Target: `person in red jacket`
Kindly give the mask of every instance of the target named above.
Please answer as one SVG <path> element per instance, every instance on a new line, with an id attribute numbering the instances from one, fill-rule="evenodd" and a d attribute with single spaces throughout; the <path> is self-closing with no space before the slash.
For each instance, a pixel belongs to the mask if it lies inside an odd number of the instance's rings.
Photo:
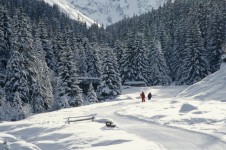
<path id="1" fill-rule="evenodd" d="M 143 91 L 140 95 L 143 103 L 144 101 L 145 103 L 145 95 Z"/>

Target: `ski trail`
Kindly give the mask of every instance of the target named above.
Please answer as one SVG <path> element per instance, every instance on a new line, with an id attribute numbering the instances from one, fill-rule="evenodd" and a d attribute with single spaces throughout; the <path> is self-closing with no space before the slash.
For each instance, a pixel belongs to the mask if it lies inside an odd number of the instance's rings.
<path id="1" fill-rule="evenodd" d="M 99 117 L 104 118 L 108 118 L 114 120 L 119 128 L 124 130 L 129 133 L 133 134 L 148 141 L 153 141 L 164 147 L 169 150 L 221 150 L 225 150 L 226 148 L 226 144 L 222 141 L 217 138 L 210 135 L 194 132 L 185 130 L 158 125 L 152 123 L 135 117 L 127 116 L 122 116 L 117 113 L 119 111 L 123 109 L 123 107 L 127 107 L 134 104 L 134 102 L 130 101 L 125 101 L 123 102 L 110 104 L 107 108 L 106 106 L 101 107 L 101 106 L 94 110 L 92 111 L 97 113 Z"/>

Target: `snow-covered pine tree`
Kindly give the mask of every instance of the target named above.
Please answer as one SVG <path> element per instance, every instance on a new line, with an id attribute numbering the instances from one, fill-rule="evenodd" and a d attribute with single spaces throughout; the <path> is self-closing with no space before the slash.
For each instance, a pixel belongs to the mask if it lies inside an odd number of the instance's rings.
<path id="1" fill-rule="evenodd" d="M 74 58 L 77 66 L 77 71 L 78 75 L 82 77 L 87 76 L 87 62 L 86 47 L 85 48 L 86 43 L 85 38 L 81 35 L 83 34 L 79 33 L 76 36 L 76 48 L 74 50 L 75 54 L 76 52 L 76 57 Z"/>
<path id="2" fill-rule="evenodd" d="M 15 91 L 14 97 L 12 102 L 9 102 L 11 106 L 10 112 L 11 114 L 11 120 L 15 121 L 20 120 L 25 118 L 24 110 L 23 109 L 22 104 L 22 100 L 20 99 L 20 95 L 18 91 L 16 93 Z"/>
<path id="3" fill-rule="evenodd" d="M 152 85 L 170 85 L 171 81 L 172 81 L 169 75 L 170 72 L 166 63 L 166 61 L 164 57 L 164 55 L 161 50 L 161 45 L 159 41 L 152 41 L 150 45 L 150 49 L 148 58 L 149 64 L 149 75 L 151 78 L 149 80 L 149 84 Z"/>
<path id="4" fill-rule="evenodd" d="M 1 19 L 0 26 L 0 91 L 4 87 L 5 83 L 5 79 L 6 69 L 7 62 L 10 56 L 10 52 L 12 43 L 11 33 L 10 18 L 8 14 L 8 13 L 4 7 L 0 5 L 0 21 Z"/>
<path id="5" fill-rule="evenodd" d="M 87 91 L 86 101 L 88 104 L 97 103 L 98 101 L 96 93 L 94 90 L 92 83 L 89 85 L 88 93 Z"/>
<path id="6" fill-rule="evenodd" d="M 211 24 L 208 29 L 207 36 L 207 43 L 206 48 L 208 52 L 208 58 L 210 66 L 210 70 L 212 73 L 220 69 L 221 61 L 222 63 L 221 57 L 223 53 L 222 49 L 222 45 L 224 41 L 226 31 L 225 30 L 225 23 L 226 21 L 222 19 L 224 18 L 220 11 L 218 6 L 216 5 L 214 10 L 210 17 L 210 24 Z"/>
<path id="7" fill-rule="evenodd" d="M 128 42 L 127 47 L 122 56 L 121 63 L 121 72 L 123 84 L 124 83 L 128 81 L 142 81 L 148 84 L 148 80 L 147 71 L 148 67 L 147 62 L 147 55 L 146 57 L 147 51 L 146 46 L 145 44 L 143 35 L 141 33 L 137 33 L 133 40 L 131 36 L 129 39 L 129 44 Z"/>
<path id="8" fill-rule="evenodd" d="M 117 40 L 114 45 L 114 46 L 113 50 L 116 55 L 117 60 L 118 60 L 119 63 L 120 61 L 121 60 L 124 49 L 123 43 L 121 41 Z"/>
<path id="9" fill-rule="evenodd" d="M 189 84 L 187 85 L 193 84 L 199 81 L 205 77 L 209 74 L 209 64 L 207 58 L 207 52 L 205 48 L 204 47 L 204 42 L 201 36 L 201 32 L 200 32 L 196 21 L 191 18 L 189 18 L 188 21 L 188 27 L 189 27 L 187 32 L 186 35 L 185 49 L 183 54 L 185 57 L 183 61 L 181 73 L 181 77 L 178 83 L 179 84 L 183 85 L 185 84 Z"/>
<path id="10" fill-rule="evenodd" d="M 58 74 L 57 89 L 59 91 L 55 92 L 57 93 L 57 97 L 56 104 L 57 109 L 64 108 L 70 107 L 69 106 L 68 101 L 66 93 L 66 88 L 67 84 L 64 78 L 67 74 L 68 71 L 67 68 L 65 68 L 66 55 L 64 49 L 64 42 L 62 38 L 63 38 L 61 34 L 59 33 L 58 33 L 56 41 L 55 39 L 56 45 L 56 51 L 58 51 L 58 66 L 57 70 Z"/>
<path id="11" fill-rule="evenodd" d="M 79 60 L 77 61 L 78 65 L 78 72 L 79 76 L 84 77 L 88 76 L 87 75 L 87 63 L 88 61 L 85 48 L 82 46 L 81 46 L 79 50 Z"/>
<path id="12" fill-rule="evenodd" d="M 134 33 L 130 30 L 129 29 L 125 38 L 127 38 L 126 42 L 126 46 L 124 51 L 122 55 L 122 57 L 119 63 L 121 68 L 120 68 L 121 70 L 120 71 L 122 80 L 122 84 L 123 84 L 127 81 L 133 81 L 131 75 L 132 70 L 131 69 L 131 58 L 134 52 L 133 51 L 132 46 L 135 36 L 134 38 Z"/>
<path id="13" fill-rule="evenodd" d="M 168 54 L 169 56 L 168 52 L 169 48 L 168 45 L 167 41 L 168 43 L 168 35 L 167 37 L 166 32 L 161 22 L 160 21 L 160 25 L 158 33 L 157 37 L 158 35 L 158 39 L 159 41 L 161 46 L 162 52 L 163 53 L 165 58 L 169 60 L 169 58 Z"/>
<path id="14" fill-rule="evenodd" d="M 101 95 L 106 98 L 111 98 L 112 96 L 116 96 L 121 94 L 121 83 L 119 71 L 117 71 L 118 67 L 116 67 L 117 64 L 116 59 L 114 55 L 113 50 L 109 48 L 106 46 L 105 48 L 103 60 L 103 65 L 102 72 L 103 70 L 101 77 L 101 83 L 99 87 L 100 95 Z"/>
<path id="15" fill-rule="evenodd" d="M 40 36 L 39 36 L 41 41 L 42 47 L 43 51 L 44 49 L 45 55 L 45 59 L 49 68 L 55 72 L 57 71 L 56 58 L 54 54 L 53 46 L 50 40 L 48 33 L 47 26 L 44 22 L 40 21 L 38 25 L 38 28 L 40 28 Z"/>
<path id="16" fill-rule="evenodd" d="M 147 68 L 148 70 L 147 55 L 146 57 L 147 52 L 146 43 L 145 44 L 143 34 L 139 33 L 136 34 L 135 39 L 133 44 L 132 49 L 134 53 L 130 60 L 131 62 L 131 70 L 132 68 L 131 76 L 133 81 L 142 81 L 148 84 L 149 76 L 148 78 L 147 71 L 148 73 Z"/>
<path id="17" fill-rule="evenodd" d="M 53 98 L 51 82 L 49 71 L 50 70 L 45 60 L 45 56 L 46 52 L 44 51 L 40 37 L 40 31 L 37 27 L 34 33 L 34 51 L 33 53 L 36 58 L 36 63 L 32 64 L 34 65 L 33 72 L 35 72 L 34 77 L 34 78 L 31 85 L 32 97 L 33 102 L 32 103 L 33 111 L 36 113 L 45 111 L 51 108 L 53 103 Z"/>
<path id="18" fill-rule="evenodd" d="M 43 58 L 40 58 L 42 54 L 40 53 L 40 49 L 38 47 L 42 46 L 35 45 L 33 40 L 31 26 L 29 18 L 27 18 L 25 14 L 20 10 L 14 20 L 14 51 L 12 57 L 9 62 L 7 67 L 8 71 L 8 75 L 6 79 L 6 92 L 7 100 L 12 101 L 15 92 L 19 92 L 19 98 L 25 103 L 30 104 L 33 108 L 33 112 L 42 112 L 50 108 L 53 100 L 52 95 L 52 89 L 49 83 L 48 69 Z M 36 37 L 36 44 L 38 44 L 38 37 Z M 40 97 L 36 96 L 39 95 Z"/>
<path id="19" fill-rule="evenodd" d="M 5 112 L 5 119 L 3 120 L 19 120 L 24 118 L 25 116 L 24 111 L 23 113 L 22 103 L 24 102 L 28 102 L 28 100 L 24 97 L 28 96 L 29 90 L 29 88 L 27 80 L 27 76 L 24 71 L 24 66 L 23 62 L 24 62 L 21 54 L 15 51 L 13 54 L 13 55 L 9 61 L 7 66 L 7 70 L 6 75 L 7 75 L 5 88 L 7 99 L 4 103 L 3 108 L 3 109 Z M 23 99 L 23 100 L 21 99 L 22 97 Z"/>
<path id="20" fill-rule="evenodd" d="M 64 107 L 68 107 L 68 103 L 71 106 L 80 106 L 83 102 L 82 95 L 82 91 L 77 84 L 78 84 L 77 75 L 75 65 L 73 61 L 73 54 L 69 46 L 69 43 L 66 35 L 64 36 L 59 36 L 58 39 L 58 50 L 60 54 L 59 57 L 58 66 L 59 80 L 59 92 L 58 103 L 59 103 L 58 107 L 60 108 Z"/>
<path id="21" fill-rule="evenodd" d="M 183 52 L 185 49 L 184 44 L 185 46 L 185 40 L 186 28 L 185 24 L 186 24 L 184 21 L 180 21 L 176 29 L 174 34 L 173 47 L 172 56 L 171 61 L 172 59 L 171 66 L 171 70 L 172 68 L 171 74 L 173 82 L 174 81 L 178 81 L 180 78 L 182 66 L 183 60 L 184 57 Z"/>
<path id="22" fill-rule="evenodd" d="M 29 91 L 28 77 L 27 73 L 24 68 L 25 68 L 24 63 L 25 65 L 23 55 L 16 51 L 14 51 L 13 54 L 8 62 L 6 70 L 6 80 L 5 89 L 6 97 L 7 101 L 13 101 L 14 96 L 15 92 L 19 92 L 21 100 L 26 103 L 30 102 Z"/>
<path id="23" fill-rule="evenodd" d="M 7 100 L 6 102 L 6 97 L 4 93 L 2 92 L 0 96 L 0 112 L 1 116 L 0 114 L 0 120 L 8 120 L 8 117 L 5 116 L 9 116 L 8 111 L 9 113 L 10 109 L 7 110 L 6 108 L 6 104 Z"/>
<path id="24" fill-rule="evenodd" d="M 94 35 L 89 43 L 86 44 L 86 48 L 87 62 L 87 76 L 92 77 L 100 77 L 101 75 L 101 63 L 99 54 L 100 48 L 97 43 L 96 38 Z"/>
<path id="25" fill-rule="evenodd" d="M 172 58 L 171 68 L 172 67 L 171 73 L 171 77 L 173 81 L 176 80 L 177 75 L 177 71 L 181 69 L 180 63 L 181 65 L 182 61 L 179 54 L 180 52 L 181 43 L 180 38 L 180 31 L 179 27 L 178 27 L 175 32 L 174 35 L 173 45 Z"/>
<path id="26" fill-rule="evenodd" d="M 111 51 L 112 55 L 111 53 L 112 57 L 113 61 L 112 61 L 114 66 L 115 74 L 115 80 L 116 78 L 115 86 L 118 90 L 118 95 L 120 95 L 122 91 L 122 84 L 120 72 L 119 65 L 116 55 L 112 49 L 111 49 L 110 53 Z"/>
<path id="27" fill-rule="evenodd" d="M 14 116 L 14 115 L 11 110 L 11 109 L 15 109 L 10 105 L 10 102 L 6 100 L 6 96 L 7 95 L 3 94 L 0 99 L 0 115 L 1 113 L 0 118 L 0 120 L 9 121 L 11 121 L 13 116 Z"/>
<path id="28" fill-rule="evenodd" d="M 7 51 L 5 38 L 4 35 L 3 28 L 0 22 L 0 54 L 1 52 L 0 59 L 0 90 L 2 90 L 4 86 L 5 82 L 4 84 L 5 80 L 5 75 L 6 63 L 7 63 L 6 59 L 6 55 Z"/>
<path id="29" fill-rule="evenodd" d="M 33 42 L 31 32 L 31 25 L 28 18 L 24 14 L 21 9 L 20 11 L 15 11 L 17 12 L 15 16 L 14 15 L 13 24 L 13 50 L 14 50 L 12 55 L 10 61 L 7 66 L 7 75 L 8 73 L 6 80 L 6 92 L 7 100 L 8 100 L 12 101 L 15 92 L 19 92 L 20 96 L 20 99 L 25 103 L 30 103 L 31 101 L 31 96 L 29 92 L 30 82 L 33 78 L 31 69 L 35 60 L 35 59 L 32 53 L 33 51 L 33 45 L 32 47 Z"/>
<path id="30" fill-rule="evenodd" d="M 202 1 L 197 1 L 195 6 L 197 21 L 201 34 L 202 37 L 204 41 L 204 47 L 206 48 L 207 41 L 206 37 L 207 39 L 207 32 L 209 24 L 208 22 L 210 14 L 210 5 L 213 5 L 209 2 L 208 2 L 201 0 Z"/>

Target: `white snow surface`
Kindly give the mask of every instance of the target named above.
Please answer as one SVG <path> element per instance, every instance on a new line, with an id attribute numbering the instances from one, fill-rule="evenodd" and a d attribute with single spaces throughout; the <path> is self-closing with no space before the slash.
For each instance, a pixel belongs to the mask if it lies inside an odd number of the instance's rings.
<path id="1" fill-rule="evenodd" d="M 47 3 L 51 5 L 51 6 L 55 4 L 58 5 L 58 6 L 62 12 L 66 14 L 73 19 L 79 21 L 86 23 L 86 24 L 88 27 L 95 23 L 94 21 L 82 13 L 74 7 L 71 3 L 67 2 L 67 0 L 43 0 Z M 83 0 L 79 0 L 81 1 Z"/>
<path id="2" fill-rule="evenodd" d="M 165 2 L 167 0 L 66 0 L 69 2 L 73 5 L 81 12 L 94 20 L 99 24 L 104 24 L 102 25 L 106 26 L 119 21 L 127 17 L 131 17 L 135 15 L 139 15 L 157 8 Z"/>
<path id="3" fill-rule="evenodd" d="M 218 100 L 219 101 L 226 102 L 226 63 L 223 63 L 220 70 L 211 75 L 206 77 L 206 78 L 199 82 L 189 87 L 184 91 L 177 96 L 179 98 L 186 98 L 187 100 L 192 99 L 194 99 L 202 101 Z"/>
<path id="4" fill-rule="evenodd" d="M 34 115 L 24 120 L 16 122 L 0 122 L 0 139 L 6 140 L 10 147 L 17 150 L 48 150 L 52 149 L 57 150 L 72 150 L 76 149 L 97 150 L 116 150 L 114 149 L 146 150 L 226 150 L 226 104 L 223 91 L 226 91 L 226 87 L 223 79 L 225 75 L 226 66 L 223 64 L 221 70 L 206 78 L 202 81 L 192 86 L 174 86 L 136 87 L 123 87 L 123 94 L 111 101 L 76 108 L 64 109 L 53 112 Z M 67 118 L 84 115 L 94 114 L 98 114 L 94 122 L 88 121 L 67 124 Z M 150 91 L 153 95 L 151 100 L 142 103 L 139 96 L 142 91 L 147 95 Z M 115 128 L 109 128 L 105 127 L 104 120 L 111 120 L 118 126 Z M 214 92 L 222 95 L 213 96 Z M 189 109 L 189 111 L 180 111 L 181 109 L 185 110 Z"/>

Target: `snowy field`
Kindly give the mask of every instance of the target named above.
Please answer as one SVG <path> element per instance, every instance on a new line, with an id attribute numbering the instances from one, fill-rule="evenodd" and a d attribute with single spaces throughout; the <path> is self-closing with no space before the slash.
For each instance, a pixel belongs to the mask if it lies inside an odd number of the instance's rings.
<path id="1" fill-rule="evenodd" d="M 4 122 L 0 123 L 0 139 L 5 139 L 12 150 L 72 150 L 76 149 L 99 150 L 114 150 L 119 149 L 128 150 L 162 150 L 166 149 L 173 150 L 226 150 L 226 98 L 226 78 L 224 77 L 226 73 L 226 67 L 224 64 L 221 70 L 206 78 L 202 81 L 192 86 L 148 87 L 124 87 L 122 95 L 112 101 L 75 108 L 65 109 L 53 112 L 40 114 L 32 116 L 24 120 L 16 122 Z M 67 124 L 67 117 L 72 117 L 92 114 L 96 113 L 97 117 L 95 121 L 87 121 Z M 146 95 L 151 91 L 153 96 L 151 101 L 147 101 L 142 104 L 139 95 L 143 90 Z M 116 123 L 117 128 L 109 128 L 105 127 L 104 119 L 109 119 Z"/>

